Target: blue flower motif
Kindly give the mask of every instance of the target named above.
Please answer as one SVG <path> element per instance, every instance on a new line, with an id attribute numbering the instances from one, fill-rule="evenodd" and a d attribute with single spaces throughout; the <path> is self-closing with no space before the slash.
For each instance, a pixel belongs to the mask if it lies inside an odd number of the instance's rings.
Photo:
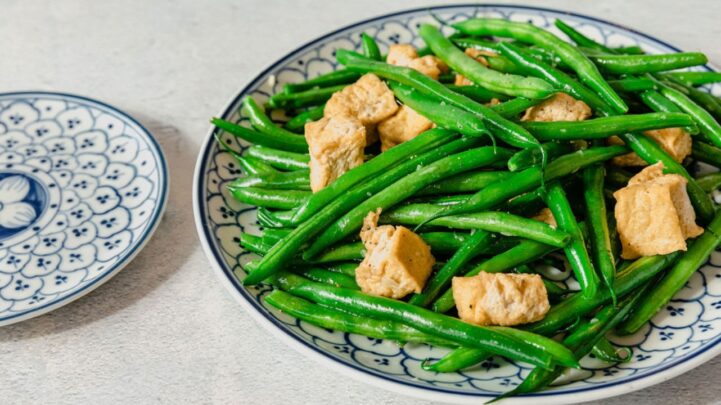
<path id="1" fill-rule="evenodd" d="M 661 342 L 662 341 L 664 341 L 672 339 L 674 335 L 674 332 L 668 331 L 669 332 L 664 331 L 660 331 L 662 332 L 659 332 Z"/>
<path id="2" fill-rule="evenodd" d="M 63 275 L 59 275 L 59 274 L 55 276 L 55 284 L 58 285 L 64 284 L 67 280 L 68 277 Z"/>
<path id="3" fill-rule="evenodd" d="M 16 280 L 15 285 L 15 290 L 17 291 L 21 291 L 26 289 L 30 287 L 30 285 L 26 283 L 21 280 Z"/>
<path id="4" fill-rule="evenodd" d="M 684 308 L 680 307 L 674 307 L 670 305 L 669 304 L 666 308 L 667 312 L 668 310 L 671 316 L 683 315 L 684 311 Z"/>
<path id="5" fill-rule="evenodd" d="M 386 358 L 376 358 L 375 357 L 374 362 L 379 365 L 385 366 L 389 365 L 389 360 Z"/>
<path id="6" fill-rule="evenodd" d="M 0 228 L 11 229 L 23 228 L 29 225 L 36 217 L 35 209 L 30 204 L 23 202 L 30 192 L 31 185 L 27 178 L 19 175 L 13 175 L 0 180 Z"/>

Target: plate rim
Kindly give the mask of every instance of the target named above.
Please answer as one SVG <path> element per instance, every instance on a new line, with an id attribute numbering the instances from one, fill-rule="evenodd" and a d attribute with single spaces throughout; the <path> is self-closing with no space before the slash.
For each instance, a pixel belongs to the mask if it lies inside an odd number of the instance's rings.
<path id="1" fill-rule="evenodd" d="M 412 397 L 449 403 L 476 403 L 481 399 L 490 399 L 496 396 L 474 393 L 450 392 L 438 387 L 426 387 L 387 379 L 378 374 L 341 361 L 324 351 L 310 346 L 298 337 L 284 330 L 278 320 L 267 314 L 261 304 L 251 297 L 230 271 L 226 272 L 219 256 L 210 246 L 207 221 L 201 210 L 206 204 L 201 200 L 204 191 L 200 188 L 201 169 L 204 165 L 216 128 L 211 126 L 204 139 L 196 161 L 193 179 L 193 212 L 199 239 L 213 271 L 227 290 L 254 320 L 270 333 L 297 352 L 333 370 L 362 382 Z M 661 39 L 615 22 L 579 13 L 545 7 L 530 6 L 521 4 L 477 3 L 454 3 L 404 9 L 360 20 L 332 30 L 305 42 L 280 56 L 246 82 L 237 92 L 233 93 L 217 116 L 226 116 L 255 82 L 272 70 L 308 47 L 344 31 L 376 21 L 412 13 L 458 8 L 505 8 L 562 14 L 612 26 L 650 40 L 678 52 L 683 50 Z M 517 403 L 522 404 L 537 403 L 540 398 L 560 404 L 603 399 L 625 394 L 655 385 L 680 375 L 707 362 L 721 353 L 721 335 L 706 348 L 688 357 L 684 357 L 661 368 L 651 374 L 597 388 L 592 386 L 565 393 L 541 392 L 503 399 L 505 403 Z M 712 72 L 711 62 L 701 67 Z"/>
<path id="2" fill-rule="evenodd" d="M 155 149 L 159 158 L 159 165 L 160 171 L 159 183 L 162 187 L 159 196 L 159 201 L 154 210 L 154 214 L 150 219 L 153 223 L 144 231 L 138 242 L 124 258 L 113 265 L 111 269 L 73 293 L 59 300 L 51 302 L 21 313 L 0 319 L 0 327 L 16 324 L 48 313 L 67 305 L 83 297 L 96 289 L 111 279 L 131 262 L 140 253 L 150 240 L 161 222 L 167 206 L 170 185 L 167 162 L 162 147 L 149 130 L 135 118 L 114 106 L 96 99 L 71 93 L 40 90 L 26 90 L 22 91 L 0 92 L 0 98 L 11 96 L 29 96 L 33 95 L 57 97 L 63 99 L 73 99 L 101 106 L 137 125 L 143 135 L 149 140 L 149 144 Z"/>

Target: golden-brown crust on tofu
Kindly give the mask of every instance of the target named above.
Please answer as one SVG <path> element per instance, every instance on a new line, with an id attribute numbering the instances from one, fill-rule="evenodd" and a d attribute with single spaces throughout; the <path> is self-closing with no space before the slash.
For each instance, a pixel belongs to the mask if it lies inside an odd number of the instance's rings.
<path id="1" fill-rule="evenodd" d="M 385 120 L 378 125 L 378 133 L 381 143 L 381 151 L 385 151 L 397 145 L 407 141 L 432 128 L 435 124 L 406 105 L 402 105 L 395 115 Z"/>
<path id="2" fill-rule="evenodd" d="M 669 128 L 644 131 L 644 134 L 655 140 L 663 150 L 667 152 L 674 160 L 680 163 L 691 153 L 692 145 L 692 139 L 689 133 L 682 128 Z M 633 152 L 612 158 L 612 163 L 618 166 L 647 166 L 646 162 Z M 616 136 L 613 136 L 608 139 L 607 143 L 611 145 L 620 145 L 624 144 L 622 140 Z"/>
<path id="3" fill-rule="evenodd" d="M 312 192 L 316 192 L 325 187 L 347 171 L 362 164 L 364 160 L 364 149 L 366 142 L 366 128 L 356 117 L 339 115 L 326 117 L 314 122 L 310 122 L 305 125 L 305 137 L 309 146 L 310 162 L 310 180 Z"/>
<path id="4" fill-rule="evenodd" d="M 540 276 L 535 274 L 512 274 L 480 272 L 478 275 L 470 277 L 454 277 L 452 281 L 452 291 L 459 317 L 463 321 L 478 325 L 493 325 L 510 326 L 533 322 L 541 320 L 550 309 L 547 291 Z"/>
<path id="5" fill-rule="evenodd" d="M 408 66 L 413 60 L 418 58 L 419 56 L 416 49 L 413 45 L 409 44 L 394 44 L 389 46 L 389 50 L 385 61 L 389 64 L 399 66 Z"/>
<path id="6" fill-rule="evenodd" d="M 538 221 L 543 222 L 547 224 L 553 228 L 557 228 L 557 223 L 554 216 L 549 208 L 544 208 L 539 211 L 536 215 L 531 218 Z"/>
<path id="7" fill-rule="evenodd" d="M 464 52 L 466 55 L 471 57 L 484 66 L 488 67 L 489 63 L 485 57 L 488 56 L 499 56 L 495 53 L 490 51 L 481 50 L 473 48 L 466 48 Z M 459 86 L 463 86 L 474 85 L 472 81 L 460 74 L 456 74 L 454 84 Z"/>
<path id="8" fill-rule="evenodd" d="M 686 190 L 687 179 L 677 174 L 663 174 L 663 164 L 659 162 L 642 170 L 630 180 L 628 185 L 613 194 L 616 200 L 615 215 L 619 235 L 622 245 L 622 258 L 629 259 L 687 250 L 686 239 L 696 237 L 703 233 L 703 229 L 695 224 L 695 214 Z"/>
<path id="9" fill-rule="evenodd" d="M 433 55 L 427 55 L 419 58 L 416 48 L 409 44 L 396 44 L 390 46 L 386 61 L 389 64 L 400 66 L 408 67 L 418 71 L 431 78 L 437 81 L 441 74 L 448 71 L 448 66 L 440 59 Z"/>
<path id="10" fill-rule="evenodd" d="M 587 104 L 564 93 L 556 93 L 555 95 L 535 106 L 528 108 L 521 120 L 524 121 L 539 121 L 544 122 L 567 121 L 581 121 L 591 117 L 592 113 L 591 108 Z"/>
<path id="11" fill-rule="evenodd" d="M 373 295 L 399 299 L 413 292 L 420 293 L 431 272 L 435 260 L 431 253 L 430 248 L 419 236 L 405 227 L 388 225 L 377 226 L 380 209 L 375 212 L 370 212 L 365 219 L 360 235 L 366 249 L 365 258 L 356 270 L 356 282 L 364 293 Z"/>
<path id="12" fill-rule="evenodd" d="M 324 116 L 328 117 L 337 116 L 350 116 L 355 117 L 365 126 L 378 124 L 385 119 L 393 115 L 397 111 L 398 107 L 393 93 L 383 81 L 374 74 L 365 74 L 356 82 L 333 94 L 327 103 L 324 109 Z"/>

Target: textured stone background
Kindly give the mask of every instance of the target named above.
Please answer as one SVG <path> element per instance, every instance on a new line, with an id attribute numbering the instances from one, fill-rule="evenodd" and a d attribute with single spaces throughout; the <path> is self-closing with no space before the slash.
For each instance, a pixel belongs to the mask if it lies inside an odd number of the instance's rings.
<path id="1" fill-rule="evenodd" d="M 143 252 L 115 278 L 81 300 L 42 317 L 0 329 L 0 396 L 2 403 L 200 403 L 417 404 L 421 402 L 350 380 L 297 354 L 257 325 L 221 286 L 211 270 L 197 240 L 191 209 L 191 180 L 196 154 L 209 126 L 208 121 L 246 81 L 289 50 L 337 27 L 392 11 L 441 3 L 437 1 L 394 1 L 369 0 L 349 2 L 314 1 L 126 1 L 104 2 L 63 0 L 51 2 L 7 0 L 0 3 L 0 92 L 18 90 L 58 90 L 90 96 L 117 106 L 140 120 L 159 140 L 167 156 L 171 173 L 171 198 L 163 223 Z M 721 63 L 720 2 L 686 1 L 531 1 L 525 3 L 589 14 L 641 30 L 687 50 L 704 50 L 713 62 Z M 608 401 L 615 404 L 712 403 L 721 400 L 721 357 L 684 375 L 648 389 Z"/>

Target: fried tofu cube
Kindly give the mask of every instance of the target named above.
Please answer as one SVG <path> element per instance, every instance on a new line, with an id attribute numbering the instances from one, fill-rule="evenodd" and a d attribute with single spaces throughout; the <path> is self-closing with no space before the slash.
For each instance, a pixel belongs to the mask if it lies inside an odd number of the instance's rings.
<path id="1" fill-rule="evenodd" d="M 645 135 L 650 137 L 656 141 L 662 149 L 668 153 L 674 160 L 680 163 L 691 153 L 692 145 L 692 140 L 690 134 L 682 128 L 669 128 L 644 131 Z M 612 163 L 618 166 L 647 166 L 647 163 L 634 152 L 612 158 Z M 623 144 L 622 140 L 616 136 L 609 138 L 607 143 L 613 145 Z"/>
<path id="2" fill-rule="evenodd" d="M 370 212 L 365 219 L 360 235 L 366 249 L 365 258 L 356 270 L 356 280 L 361 289 L 365 293 L 373 295 L 399 299 L 413 292 L 420 293 L 424 286 L 431 272 L 435 260 L 431 253 L 430 247 L 416 234 L 405 227 L 388 225 L 377 226 L 380 209 L 375 212 Z"/>
<path id="3" fill-rule="evenodd" d="M 362 164 L 364 160 L 364 148 L 366 144 L 366 128 L 359 120 L 351 116 L 341 116 L 326 117 L 314 122 L 310 122 L 305 125 L 305 137 L 309 146 L 310 162 L 310 179 L 312 192 L 317 192 L 331 183 L 347 171 Z"/>
<path id="4" fill-rule="evenodd" d="M 549 208 L 544 208 L 531 218 L 532 219 L 545 223 L 553 228 L 557 228 L 557 223 L 553 214 Z"/>
<path id="5" fill-rule="evenodd" d="M 541 320 L 550 309 L 547 291 L 540 276 L 536 274 L 510 274 L 481 272 L 477 275 L 470 277 L 454 277 L 452 281 L 452 292 L 460 319 L 466 322 L 478 325 L 491 325 L 510 326 L 533 322 Z"/>
<path id="6" fill-rule="evenodd" d="M 535 106 L 528 108 L 521 120 L 526 121 L 557 122 L 555 121 L 581 121 L 591 117 L 592 113 L 591 108 L 587 104 L 564 93 L 556 93 L 555 95 Z"/>
<path id="7" fill-rule="evenodd" d="M 381 149 L 383 152 L 397 145 L 407 141 L 432 128 L 435 124 L 406 105 L 402 105 L 395 115 L 385 120 L 378 125 L 378 133 L 381 143 Z"/>
<path id="8" fill-rule="evenodd" d="M 659 255 L 687 249 L 686 239 L 699 236 L 704 230 L 695 224 L 695 214 L 686 190 L 687 179 L 677 174 L 663 174 L 664 165 L 660 162 L 646 168 L 630 179 L 629 185 L 613 193 L 616 200 L 615 213 L 617 227 L 622 245 L 622 259 L 633 259 L 643 256 Z"/>
<path id="9" fill-rule="evenodd" d="M 497 54 L 493 52 L 471 48 L 466 48 L 464 53 L 477 61 L 484 66 L 488 67 L 489 63 L 485 57 L 488 56 L 497 56 Z M 462 75 L 456 73 L 454 84 L 461 86 L 474 85 L 473 82 Z"/>
<path id="10" fill-rule="evenodd" d="M 437 80 L 441 74 L 448 71 L 447 65 L 441 60 L 435 56 L 429 55 L 419 57 L 416 48 L 409 44 L 396 44 L 390 46 L 386 61 L 387 63 L 398 66 L 402 66 L 411 68 L 420 72 L 427 76 Z"/>
<path id="11" fill-rule="evenodd" d="M 365 126 L 371 126 L 377 124 L 396 113 L 398 106 L 393 93 L 383 81 L 374 74 L 365 74 L 356 82 L 333 94 L 324 109 L 324 116 L 348 116 L 355 117 Z"/>

